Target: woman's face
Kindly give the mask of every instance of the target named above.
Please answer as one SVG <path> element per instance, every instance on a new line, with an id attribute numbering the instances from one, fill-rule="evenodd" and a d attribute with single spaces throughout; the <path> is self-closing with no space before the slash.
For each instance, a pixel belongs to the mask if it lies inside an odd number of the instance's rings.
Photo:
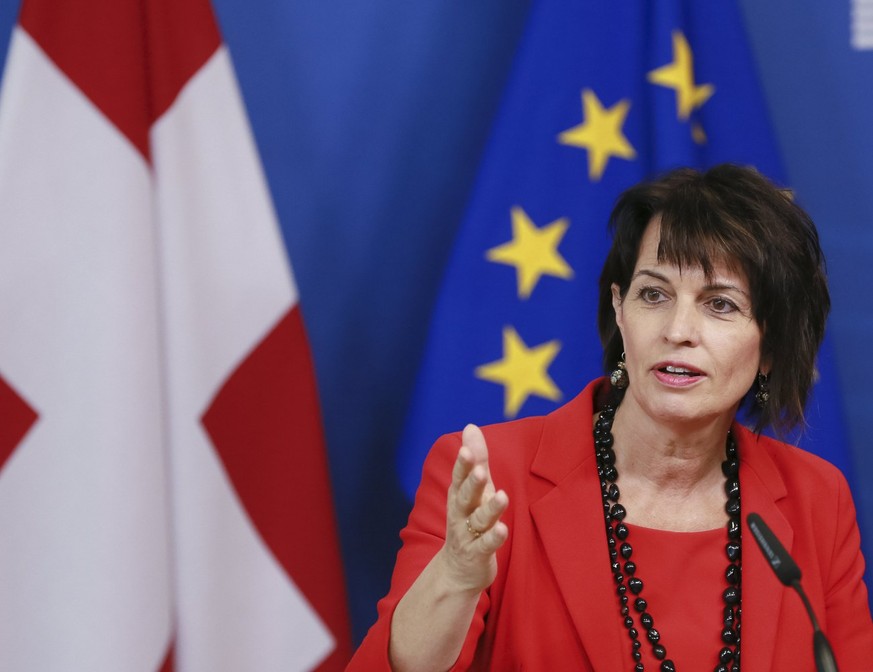
<path id="1" fill-rule="evenodd" d="M 617 285 L 613 285 L 613 302 L 617 323 L 622 335 L 630 384 L 627 393 L 648 416 L 658 421 L 692 425 L 732 418 L 740 401 L 750 388 L 761 365 L 761 330 L 753 317 L 750 289 L 745 274 L 720 264 L 715 265 L 712 279 L 708 282 L 701 268 L 688 267 L 681 270 L 672 264 L 658 262 L 657 251 L 660 235 L 660 220 L 655 216 L 645 231 L 630 287 L 622 302 Z"/>

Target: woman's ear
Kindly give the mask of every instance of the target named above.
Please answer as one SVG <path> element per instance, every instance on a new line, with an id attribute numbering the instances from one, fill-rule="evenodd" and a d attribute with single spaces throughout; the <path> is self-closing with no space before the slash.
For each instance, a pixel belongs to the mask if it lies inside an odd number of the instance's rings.
<path id="1" fill-rule="evenodd" d="M 616 283 L 612 283 L 611 287 L 612 297 L 612 303 L 615 314 L 616 323 L 620 331 L 623 329 L 623 303 L 619 287 Z"/>
<path id="2" fill-rule="evenodd" d="M 772 358 L 769 356 L 762 356 L 759 365 L 759 371 L 765 375 L 765 376 L 769 376 L 772 370 Z"/>
<path id="3" fill-rule="evenodd" d="M 766 331 L 766 325 L 761 327 L 761 355 L 759 363 L 759 372 L 764 374 L 765 376 L 769 376 L 773 367 L 773 356 L 772 352 L 765 352 L 764 344 Z"/>

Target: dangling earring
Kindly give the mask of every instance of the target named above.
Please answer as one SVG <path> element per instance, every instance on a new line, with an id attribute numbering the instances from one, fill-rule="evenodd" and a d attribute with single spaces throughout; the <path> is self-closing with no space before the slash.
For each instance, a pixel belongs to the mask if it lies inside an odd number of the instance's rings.
<path id="1" fill-rule="evenodd" d="M 624 390 L 629 385 L 629 380 L 625 363 L 625 353 L 622 352 L 621 357 L 617 364 L 616 369 L 611 372 L 610 379 L 611 384 L 618 390 Z"/>
<path id="2" fill-rule="evenodd" d="M 758 372 L 756 379 L 756 383 L 757 389 L 755 393 L 755 399 L 758 406 L 762 408 L 766 406 L 770 396 L 769 389 L 769 381 L 768 376 L 761 372 Z"/>

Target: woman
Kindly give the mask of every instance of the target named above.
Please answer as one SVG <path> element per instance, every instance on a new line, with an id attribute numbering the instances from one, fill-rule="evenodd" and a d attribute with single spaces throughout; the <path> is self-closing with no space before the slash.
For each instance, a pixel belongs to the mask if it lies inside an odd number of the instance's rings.
<path id="1" fill-rule="evenodd" d="M 631 189 L 620 197 L 611 219 L 614 242 L 600 278 L 599 328 L 610 378 L 592 381 L 579 396 L 553 413 L 441 437 L 430 451 L 388 594 L 379 604 L 379 617 L 352 662 L 349 670 L 736 670 L 812 670 L 812 628 L 799 598 L 780 584 L 752 540 L 744 517 L 752 511 L 761 515 L 803 569 L 803 584 L 842 670 L 873 670 L 873 633 L 855 513 L 846 481 L 834 467 L 803 451 L 759 434 L 767 424 L 782 432 L 800 426 L 829 306 L 823 259 L 813 222 L 790 198 L 752 170 L 725 164 L 702 174 L 685 168 Z M 754 424 L 754 433 L 736 421 L 738 411 Z"/>

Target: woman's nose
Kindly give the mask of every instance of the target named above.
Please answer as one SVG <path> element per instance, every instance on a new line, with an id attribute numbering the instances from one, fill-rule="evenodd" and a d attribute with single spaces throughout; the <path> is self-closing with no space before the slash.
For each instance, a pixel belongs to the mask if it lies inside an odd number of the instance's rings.
<path id="1" fill-rule="evenodd" d="M 676 344 L 696 345 L 699 340 L 701 315 L 694 300 L 675 300 L 672 308 L 667 315 L 664 327 L 664 337 L 666 341 Z"/>

